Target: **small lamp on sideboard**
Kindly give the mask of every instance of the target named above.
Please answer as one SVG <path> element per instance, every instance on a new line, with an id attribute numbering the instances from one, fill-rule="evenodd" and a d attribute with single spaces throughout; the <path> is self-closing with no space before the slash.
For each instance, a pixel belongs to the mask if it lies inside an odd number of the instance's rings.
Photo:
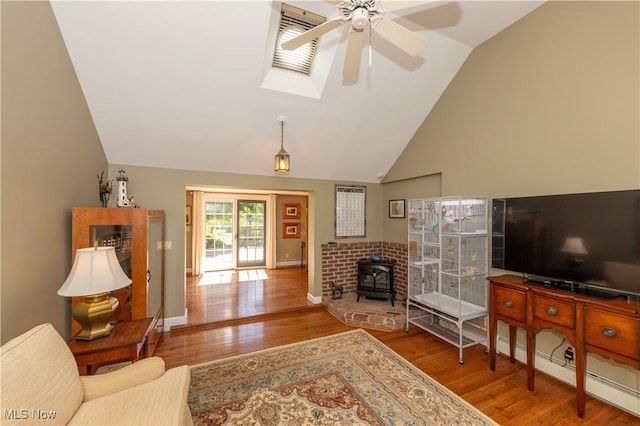
<path id="1" fill-rule="evenodd" d="M 581 266 L 584 260 L 579 256 L 588 254 L 588 253 L 584 246 L 583 239 L 579 237 L 567 237 L 564 242 L 563 247 L 559 250 L 562 252 L 567 253 L 566 261 L 567 265 L 570 269 L 575 269 Z"/>
<path id="2" fill-rule="evenodd" d="M 72 316 L 83 328 L 75 337 L 79 340 L 92 340 L 109 335 L 113 327 L 109 321 L 112 314 L 119 305 L 118 299 L 110 296 L 110 292 L 127 286 L 133 281 L 125 274 L 120 265 L 113 247 L 96 247 L 92 248 L 77 249 L 75 259 L 70 274 L 56 294 L 67 297 L 84 296 L 84 301 L 75 305 L 72 310 Z"/>

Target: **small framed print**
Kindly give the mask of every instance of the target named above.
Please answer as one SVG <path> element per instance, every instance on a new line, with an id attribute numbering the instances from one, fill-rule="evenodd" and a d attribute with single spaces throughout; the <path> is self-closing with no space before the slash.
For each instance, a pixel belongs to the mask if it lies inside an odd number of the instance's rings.
<path id="1" fill-rule="evenodd" d="M 284 203 L 283 206 L 283 218 L 286 219 L 299 219 L 300 217 L 300 204 L 298 203 Z"/>
<path id="2" fill-rule="evenodd" d="M 401 199 L 403 200 L 390 200 L 389 203 L 389 218 L 405 218 L 405 200 Z"/>
<path id="3" fill-rule="evenodd" d="M 299 238 L 300 236 L 300 224 L 298 223 L 283 223 L 283 238 Z"/>

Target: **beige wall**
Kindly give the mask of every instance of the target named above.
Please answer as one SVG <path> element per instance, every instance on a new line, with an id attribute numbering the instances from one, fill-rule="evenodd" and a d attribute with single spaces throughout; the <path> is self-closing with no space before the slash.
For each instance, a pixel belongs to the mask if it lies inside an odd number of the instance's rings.
<path id="1" fill-rule="evenodd" d="M 385 182 L 442 172 L 442 195 L 516 196 L 638 188 L 640 183 L 639 102 L 639 63 L 638 2 L 553 2 L 547 3 L 473 51 L 434 109 L 386 176 Z"/>
<path id="2" fill-rule="evenodd" d="M 640 39 L 638 2 L 551 2 L 546 4 L 474 50 L 430 114 L 384 179 L 384 199 L 400 198 L 415 177 L 442 173 L 442 195 L 473 195 L 491 198 L 640 188 Z M 589 356 L 588 368 L 635 389 L 640 389 L 640 373 L 636 370 Z M 537 349 L 549 354 L 562 339 L 551 332 L 543 332 L 538 337 Z M 393 239 L 399 231 L 385 226 L 385 238 Z M 425 186 L 424 197 L 436 190 Z"/>
<path id="3" fill-rule="evenodd" d="M 2 38 L 1 55 L 2 91 L 1 204 L 2 247 L 1 268 L 1 339 L 3 343 L 41 322 L 50 322 L 67 337 L 70 329 L 69 300 L 55 294 L 71 269 L 70 210 L 74 205 L 99 206 L 96 174 L 107 170 L 107 163 L 77 79 L 48 2 L 4 2 L 0 5 Z"/>

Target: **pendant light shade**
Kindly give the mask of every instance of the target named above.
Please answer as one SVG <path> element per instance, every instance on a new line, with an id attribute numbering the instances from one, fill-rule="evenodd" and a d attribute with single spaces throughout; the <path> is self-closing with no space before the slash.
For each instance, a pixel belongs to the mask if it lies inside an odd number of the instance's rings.
<path id="1" fill-rule="evenodd" d="M 276 173 L 288 173 L 290 170 L 290 157 L 288 153 L 284 150 L 283 143 L 283 139 L 284 125 L 286 122 L 286 116 L 278 116 L 277 121 L 281 127 L 281 148 L 275 156 L 274 165 L 274 169 Z"/>

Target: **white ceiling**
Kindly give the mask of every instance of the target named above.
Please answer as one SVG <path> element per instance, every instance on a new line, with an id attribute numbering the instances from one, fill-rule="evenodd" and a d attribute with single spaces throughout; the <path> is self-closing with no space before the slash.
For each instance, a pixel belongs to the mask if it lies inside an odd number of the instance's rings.
<path id="1" fill-rule="evenodd" d="M 280 128 L 276 117 L 285 114 L 284 146 L 291 156 L 291 177 L 370 182 L 377 182 L 389 170 L 473 49 L 540 5 L 544 1 L 441 1 L 421 2 L 386 16 L 429 39 L 429 46 L 418 58 L 411 58 L 374 34 L 372 65 L 368 67 L 367 48 L 362 50 L 362 65 L 358 79 L 344 80 L 341 74 L 346 44 L 346 25 L 323 36 L 312 76 L 271 68 L 280 1 L 77 1 L 51 0 L 53 8 L 109 163 L 180 169 L 264 175 L 273 175 L 273 157 L 280 147 Z M 325 1 L 288 1 L 287 3 L 331 18 L 336 8 Z"/>

